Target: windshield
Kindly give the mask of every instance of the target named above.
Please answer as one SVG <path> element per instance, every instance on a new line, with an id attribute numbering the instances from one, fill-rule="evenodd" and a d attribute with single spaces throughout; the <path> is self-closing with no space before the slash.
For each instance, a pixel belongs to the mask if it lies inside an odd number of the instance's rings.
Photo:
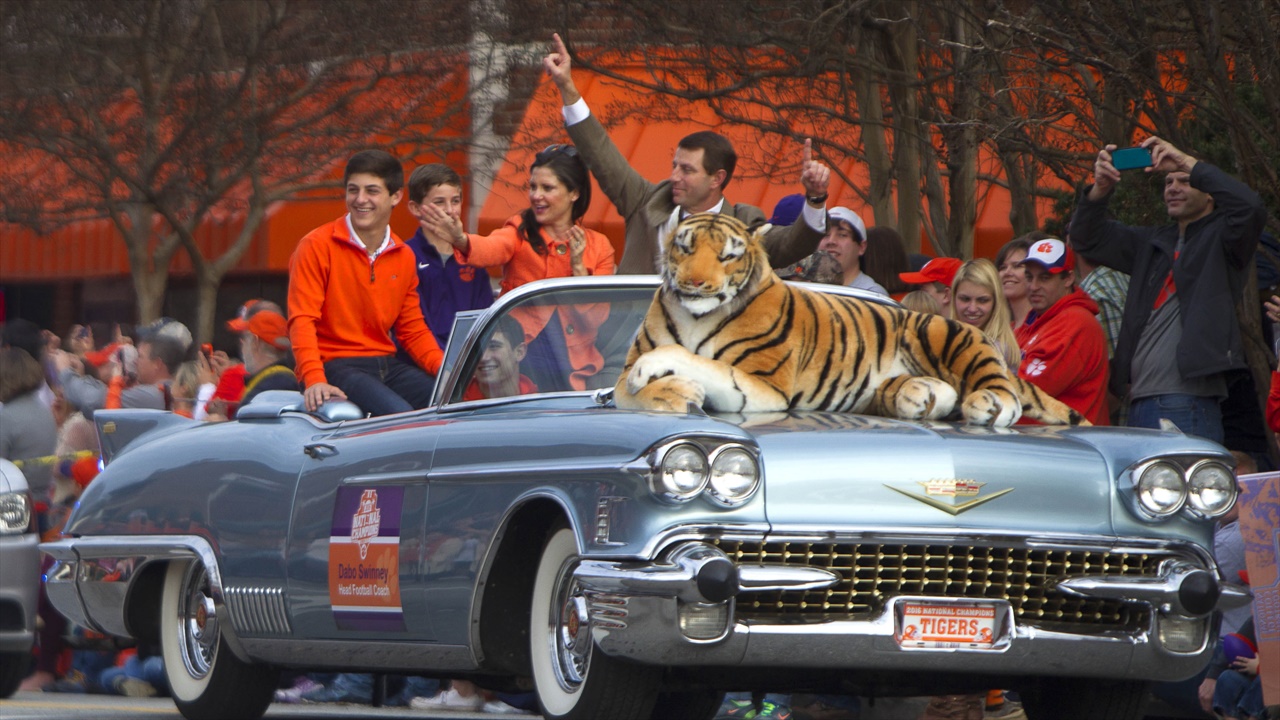
<path id="1" fill-rule="evenodd" d="M 462 381 L 453 385 L 448 402 L 470 401 L 512 396 L 613 388 L 620 373 L 635 335 L 652 300 L 654 291 L 652 287 L 576 287 L 531 294 L 501 308 L 501 312 L 489 317 L 465 361 L 458 369 Z"/>

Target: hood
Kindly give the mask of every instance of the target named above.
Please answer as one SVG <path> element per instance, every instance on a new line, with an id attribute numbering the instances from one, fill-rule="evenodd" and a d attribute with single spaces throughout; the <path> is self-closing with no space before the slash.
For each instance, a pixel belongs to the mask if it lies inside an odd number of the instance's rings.
<path id="1" fill-rule="evenodd" d="M 745 427 L 755 434 L 763 454 L 767 519 L 776 531 L 819 532 L 974 532 L 1012 535 L 1148 535 L 1154 529 L 1117 502 L 1116 478 L 1139 457 L 1113 452 L 1118 447 L 1145 446 L 1144 453 L 1162 452 L 1155 437 L 1203 452 L 1213 447 L 1173 433 L 1150 433 L 1149 438 L 1108 438 L 1105 433 L 1130 435 L 1129 431 L 1113 429 L 1038 427 L 995 429 L 945 423 L 915 423 L 883 418 L 808 412 Z M 1156 527 L 1156 534 L 1185 536 L 1188 528 L 1180 520 Z M 1095 443 L 1089 434 L 1103 432 Z"/>

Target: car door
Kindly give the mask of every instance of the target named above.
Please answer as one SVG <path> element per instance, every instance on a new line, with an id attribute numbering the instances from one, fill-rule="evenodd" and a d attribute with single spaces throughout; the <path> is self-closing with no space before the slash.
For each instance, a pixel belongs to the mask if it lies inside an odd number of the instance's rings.
<path id="1" fill-rule="evenodd" d="M 288 576 L 295 636 L 303 638 L 430 641 L 435 639 L 426 620 L 423 555 L 426 508 L 429 500 L 427 481 L 439 425 L 433 414 L 422 412 L 350 422 L 339 432 L 304 445 L 305 459 L 292 509 L 288 553 Z"/>

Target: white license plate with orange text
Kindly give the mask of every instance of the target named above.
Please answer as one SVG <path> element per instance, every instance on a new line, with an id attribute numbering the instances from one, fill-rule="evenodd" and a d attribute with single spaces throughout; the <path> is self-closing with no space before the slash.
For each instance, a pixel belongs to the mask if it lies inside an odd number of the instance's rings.
<path id="1" fill-rule="evenodd" d="M 913 601 L 908 601 L 898 604 L 896 639 L 902 648 L 993 649 L 999 640 L 998 626 L 1000 615 L 996 603 L 936 603 Z"/>

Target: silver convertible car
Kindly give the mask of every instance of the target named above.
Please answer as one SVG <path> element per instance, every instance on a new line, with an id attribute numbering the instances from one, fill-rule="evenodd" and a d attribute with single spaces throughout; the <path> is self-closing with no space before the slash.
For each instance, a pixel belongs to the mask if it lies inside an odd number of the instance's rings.
<path id="1" fill-rule="evenodd" d="M 1023 426 L 1007 429 L 824 413 L 735 416 L 624 411 L 611 403 L 611 390 L 658 283 L 653 277 L 594 277 L 544 281 L 524 286 L 455 325 L 432 408 L 369 420 L 347 402 L 306 413 L 299 393 L 265 393 L 228 424 L 201 424 L 159 411 L 102 411 L 96 416 L 106 469 L 85 493 L 62 538 L 41 547 L 57 561 L 46 577 L 49 598 L 69 619 L 109 635 L 160 644 L 176 705 L 187 718 L 257 718 L 269 706 L 279 668 L 335 669 L 469 678 L 495 689 L 533 686 L 547 718 L 710 718 L 724 690 L 803 690 L 885 696 L 1018 688 L 1032 718 L 1137 718 L 1150 682 L 1188 678 L 1207 663 L 1215 640 L 1215 613 L 1244 599 L 1244 591 L 1224 581 L 1211 555 L 1212 520 L 1235 502 L 1233 460 L 1219 445 L 1173 432 Z"/>

